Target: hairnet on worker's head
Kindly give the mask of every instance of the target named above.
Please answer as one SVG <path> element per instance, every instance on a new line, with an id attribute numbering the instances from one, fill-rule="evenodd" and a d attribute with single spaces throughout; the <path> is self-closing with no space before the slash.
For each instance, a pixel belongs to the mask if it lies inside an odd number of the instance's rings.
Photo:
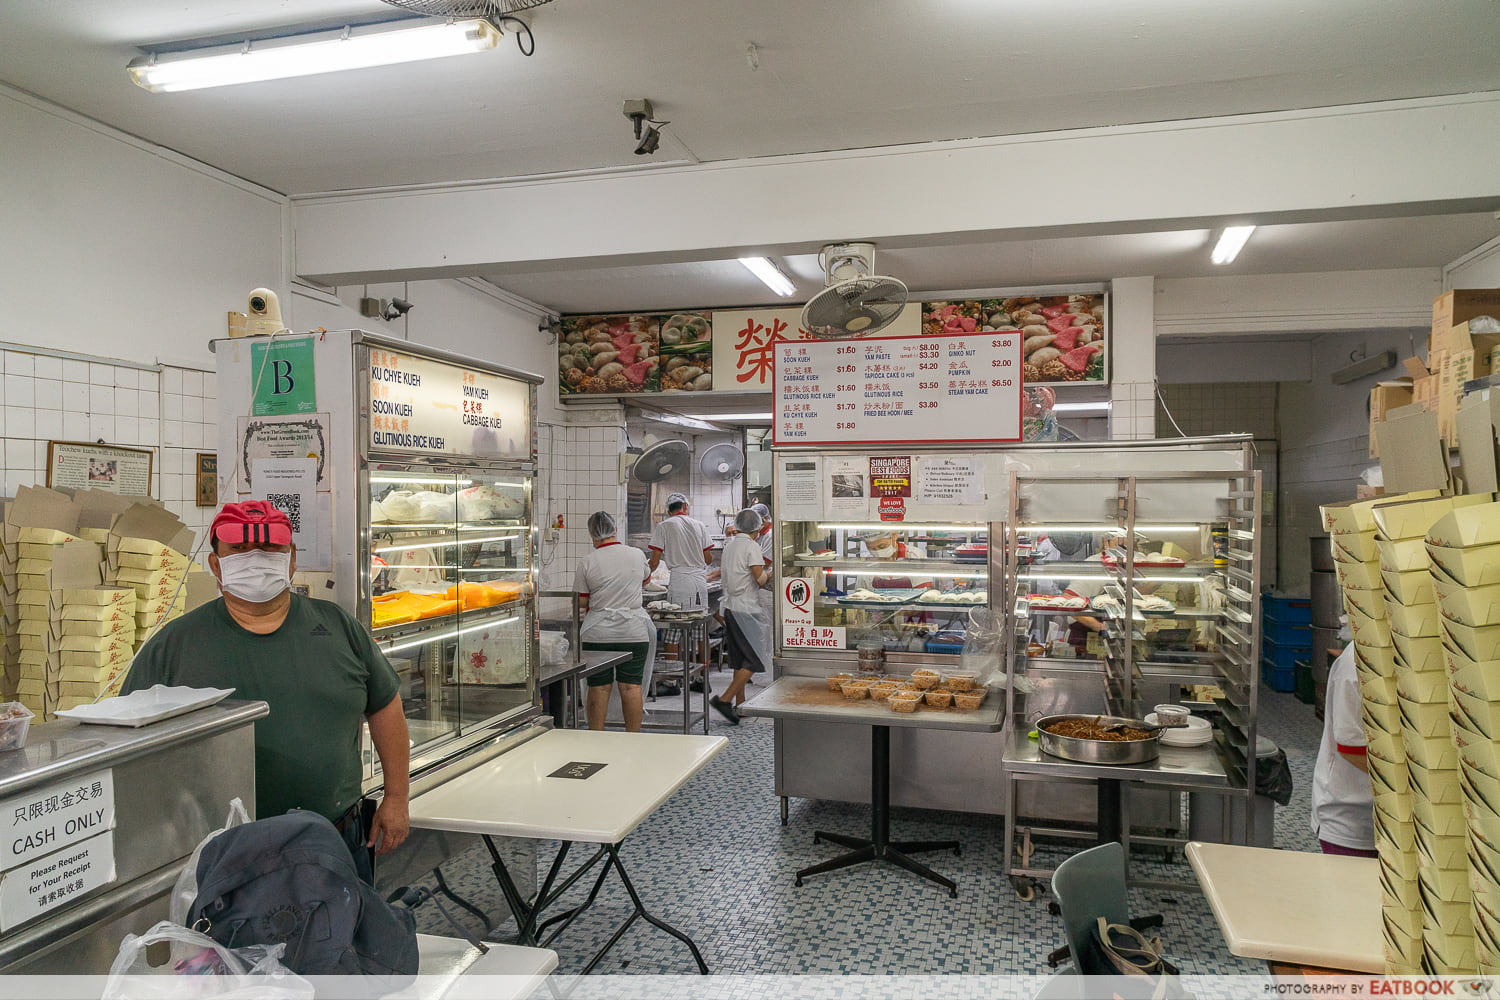
<path id="1" fill-rule="evenodd" d="M 616 535 L 617 529 L 615 519 L 608 511 L 599 510 L 590 515 L 587 524 L 588 531 L 591 539 L 596 542 Z"/>
<path id="2" fill-rule="evenodd" d="M 761 516 L 751 508 L 745 508 L 738 512 L 735 518 L 735 526 L 740 532 L 748 534 L 759 531 L 762 525 Z"/>
<path id="3" fill-rule="evenodd" d="M 763 523 L 768 522 L 771 518 L 771 514 L 769 509 L 765 503 L 756 503 L 751 505 L 750 509 L 760 515 Z"/>
<path id="4" fill-rule="evenodd" d="M 668 496 L 666 501 L 667 509 L 670 512 L 688 505 L 688 500 L 686 496 L 680 493 L 674 492 Z"/>

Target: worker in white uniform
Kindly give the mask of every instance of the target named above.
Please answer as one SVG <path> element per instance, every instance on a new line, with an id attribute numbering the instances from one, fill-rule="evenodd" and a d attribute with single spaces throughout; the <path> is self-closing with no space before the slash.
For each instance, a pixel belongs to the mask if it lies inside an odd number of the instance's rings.
<path id="1" fill-rule="evenodd" d="M 1311 796 L 1311 824 L 1324 853 L 1368 857 L 1375 857 L 1373 794 L 1367 759 L 1367 737 L 1361 718 L 1361 697 L 1354 659 L 1356 647 L 1351 643 L 1330 665 L 1326 689 L 1324 728 L 1314 772 Z"/>
<path id="2" fill-rule="evenodd" d="M 733 676 L 732 682 L 722 695 L 713 697 L 710 703 L 732 724 L 738 724 L 739 718 L 736 706 L 745 700 L 745 688 L 754 674 L 769 671 L 771 664 L 771 620 L 758 594 L 772 582 L 756 535 L 762 526 L 760 516 L 752 509 L 746 508 L 738 513 L 735 520 L 738 533 L 727 542 L 721 557 L 721 578 L 724 590 L 725 643 Z"/>
<path id="3" fill-rule="evenodd" d="M 707 527 L 689 515 L 689 502 L 683 494 L 673 493 L 667 499 L 668 516 L 655 526 L 650 537 L 650 568 L 653 572 L 663 560 L 669 571 L 667 600 L 684 608 L 704 608 L 708 606 L 706 567 L 712 560 L 712 542 Z"/>
<path id="4" fill-rule="evenodd" d="M 755 503 L 750 508 L 762 518 L 762 526 L 757 536 L 757 540 L 760 545 L 767 573 L 774 577 L 773 563 L 774 545 L 772 535 L 772 526 L 769 508 L 764 503 Z M 774 605 L 774 595 L 773 590 L 770 586 L 761 588 L 758 592 L 763 612 L 769 621 L 773 617 Z"/>
<path id="5" fill-rule="evenodd" d="M 640 732 L 643 718 L 643 683 L 654 654 L 656 628 L 643 605 L 643 587 L 650 574 L 645 555 L 637 548 L 618 543 L 615 519 L 606 511 L 597 511 L 589 517 L 587 526 L 594 548 L 577 565 L 574 584 L 584 615 L 580 630 L 582 649 L 629 652 L 629 662 L 589 676 L 586 714 L 590 730 L 604 730 L 612 683 L 617 685 L 626 732 Z"/>

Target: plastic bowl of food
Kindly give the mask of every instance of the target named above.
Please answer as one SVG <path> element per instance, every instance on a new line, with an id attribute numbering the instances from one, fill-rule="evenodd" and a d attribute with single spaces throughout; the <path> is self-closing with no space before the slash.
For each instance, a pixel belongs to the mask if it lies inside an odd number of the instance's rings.
<path id="1" fill-rule="evenodd" d="M 966 691 L 974 687 L 977 682 L 978 673 L 965 671 L 957 671 L 946 674 L 946 685 L 954 692 Z"/>
<path id="2" fill-rule="evenodd" d="M 916 691 L 909 692 L 895 692 L 889 695 L 887 702 L 890 711 L 904 713 L 914 713 L 922 697 L 921 693 Z"/>
<path id="3" fill-rule="evenodd" d="M 933 688 L 926 691 L 925 697 L 928 705 L 934 708 L 947 708 L 952 704 L 953 694 L 950 690 Z"/>
<path id="4" fill-rule="evenodd" d="M 0 752 L 21 749 L 26 745 L 29 725 L 35 714 L 19 702 L 0 703 Z"/>
<path id="5" fill-rule="evenodd" d="M 961 710 L 968 711 L 978 710 L 987 695 L 987 688 L 981 686 L 955 692 L 953 696 L 955 707 Z"/>
<path id="6" fill-rule="evenodd" d="M 853 681 L 842 684 L 841 690 L 845 698 L 849 700 L 861 700 L 869 697 L 871 683 L 863 681 Z"/>
<path id="7" fill-rule="evenodd" d="M 877 683 L 871 686 L 869 692 L 869 696 L 872 700 L 879 701 L 884 701 L 899 688 L 898 683 L 886 681 Z"/>
<path id="8" fill-rule="evenodd" d="M 848 673 L 835 673 L 827 676 L 827 686 L 829 691 L 841 691 L 843 685 L 853 680 L 853 676 Z"/>
<path id="9" fill-rule="evenodd" d="M 927 669 L 919 669 L 912 672 L 910 676 L 910 682 L 918 688 L 925 690 L 933 688 L 941 682 L 942 676 L 938 671 Z"/>

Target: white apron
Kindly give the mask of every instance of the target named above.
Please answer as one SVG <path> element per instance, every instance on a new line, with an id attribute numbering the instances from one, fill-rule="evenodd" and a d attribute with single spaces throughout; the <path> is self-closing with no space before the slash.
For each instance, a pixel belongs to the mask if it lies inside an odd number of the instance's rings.
<path id="1" fill-rule="evenodd" d="M 668 582 L 667 601 L 680 605 L 683 609 L 706 609 L 708 605 L 706 570 L 705 565 L 694 568 L 675 568 L 671 570 Z"/>
<path id="2" fill-rule="evenodd" d="M 648 644 L 642 685 L 643 691 L 649 691 L 655 656 L 657 631 L 654 623 L 645 609 L 640 607 L 625 609 L 604 608 L 596 609 L 590 607 L 580 626 L 580 643 L 644 642 Z"/>

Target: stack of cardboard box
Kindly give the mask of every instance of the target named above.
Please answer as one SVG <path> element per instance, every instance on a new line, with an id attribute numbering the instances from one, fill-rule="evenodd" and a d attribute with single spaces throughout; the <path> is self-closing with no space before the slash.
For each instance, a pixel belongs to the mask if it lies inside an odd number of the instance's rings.
<path id="1" fill-rule="evenodd" d="M 43 721 L 53 718 L 56 712 L 80 702 L 77 694 L 68 694 L 66 668 L 76 661 L 73 637 L 64 634 L 63 625 L 70 594 L 89 593 L 100 584 L 101 548 L 94 542 L 70 540 L 51 545 L 42 572 L 21 573 L 20 604 L 23 626 L 19 699 Z M 37 555 L 21 559 L 20 567 L 36 569 L 43 560 Z M 52 529 L 25 529 L 25 535 L 34 538 Z M 47 543 L 32 542 L 23 544 L 42 545 Z"/>
<path id="2" fill-rule="evenodd" d="M 1457 416 L 1466 381 L 1500 372 L 1500 333 L 1490 332 L 1480 317 L 1500 318 L 1500 289 L 1469 289 L 1446 292 L 1434 299 L 1426 362 L 1413 357 L 1403 362 L 1408 378 L 1379 384 L 1372 389 L 1370 399 L 1371 442 L 1370 457 L 1380 457 L 1374 429 L 1392 409 L 1415 403 L 1437 413 L 1440 438 L 1450 447 L 1458 446 Z"/>
<path id="3" fill-rule="evenodd" d="M 187 606 L 186 580 L 195 533 L 168 511 L 156 506 L 137 505 L 116 518 L 109 534 L 107 580 L 115 585 L 133 587 L 135 599 L 133 644 L 138 647 L 161 624 L 182 614 Z"/>

